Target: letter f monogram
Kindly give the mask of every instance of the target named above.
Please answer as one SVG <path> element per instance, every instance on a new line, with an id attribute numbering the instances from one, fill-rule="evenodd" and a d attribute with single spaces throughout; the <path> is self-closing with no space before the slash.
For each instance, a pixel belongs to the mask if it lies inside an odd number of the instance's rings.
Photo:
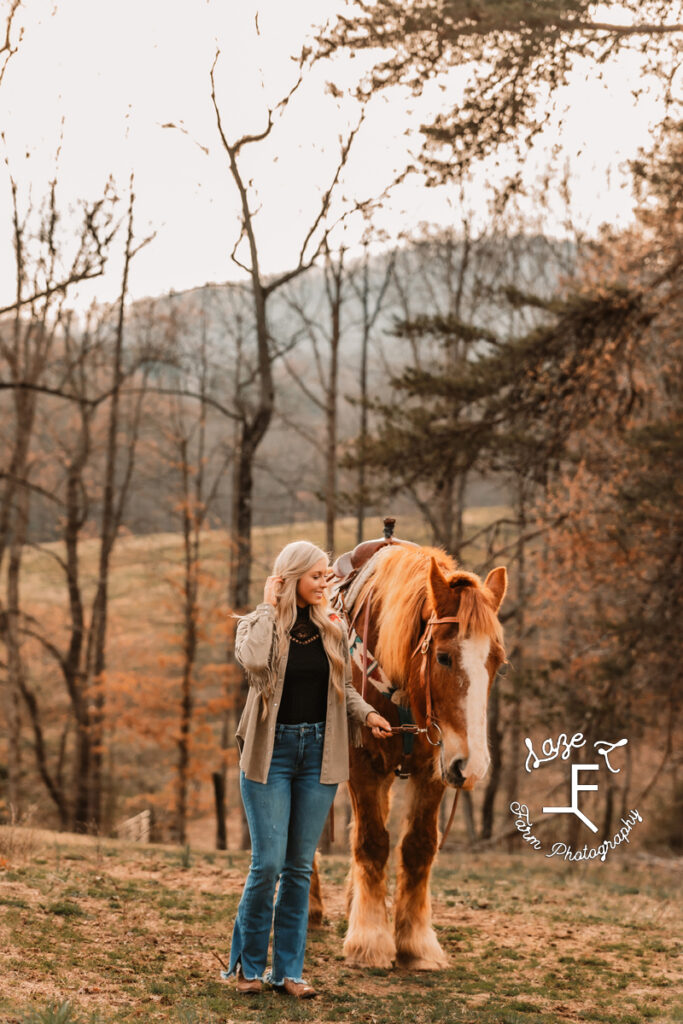
<path id="1" fill-rule="evenodd" d="M 572 805 L 568 807 L 543 807 L 543 813 L 573 813 L 590 828 L 593 833 L 599 831 L 597 827 L 578 807 L 578 795 L 579 791 L 594 791 L 598 789 L 598 784 L 580 784 L 578 780 L 578 772 L 586 770 L 599 770 L 599 765 L 595 764 L 580 765 L 582 764 L 572 764 L 571 768 L 572 770 L 571 793 Z"/>

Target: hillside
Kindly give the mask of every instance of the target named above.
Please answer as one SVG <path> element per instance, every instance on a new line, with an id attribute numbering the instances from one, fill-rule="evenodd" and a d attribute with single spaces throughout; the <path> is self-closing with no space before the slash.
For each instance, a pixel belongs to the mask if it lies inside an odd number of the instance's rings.
<path id="1" fill-rule="evenodd" d="M 166 810 L 172 805 L 182 621 L 181 589 L 182 540 L 179 534 L 165 533 L 142 536 L 122 536 L 115 548 L 110 583 L 110 618 L 107 665 L 108 819 L 110 825 L 150 805 L 156 810 L 163 838 Z M 197 737 L 192 773 L 191 816 L 202 819 L 213 812 L 211 774 L 220 759 L 221 714 L 213 702 L 220 698 L 228 630 L 231 624 L 225 598 L 228 569 L 228 536 L 223 530 L 208 530 L 202 535 L 201 556 L 203 577 L 201 631 L 195 682 Z M 22 589 L 23 601 L 29 615 L 49 631 L 51 642 L 62 651 L 68 644 L 67 594 L 62 571 L 54 556 L 63 554 L 60 542 L 25 551 Z M 36 644 L 26 647 L 28 679 L 36 693 L 44 722 L 50 766 L 56 763 L 62 729 L 70 707 L 62 679 L 54 661 Z M 252 603 L 262 599 L 262 585 L 281 546 L 300 536 L 323 545 L 324 527 L 319 521 L 290 526 L 261 527 L 254 530 L 254 554 L 252 574 Z M 25 748 L 26 803 L 32 808 L 31 820 L 58 825 L 53 807 L 38 776 L 31 747 Z M 82 579 L 86 600 L 90 600 L 96 584 L 98 541 L 87 540 L 82 543 Z M 400 517 L 396 534 L 420 542 L 428 540 L 424 526 L 418 520 Z M 465 518 L 472 533 L 501 513 L 499 508 L 470 509 Z M 338 522 L 338 551 L 354 546 L 355 521 L 346 518 Z M 367 537 L 381 534 L 381 521 L 367 520 Z M 238 800 L 236 787 L 230 786 L 229 796 Z"/>

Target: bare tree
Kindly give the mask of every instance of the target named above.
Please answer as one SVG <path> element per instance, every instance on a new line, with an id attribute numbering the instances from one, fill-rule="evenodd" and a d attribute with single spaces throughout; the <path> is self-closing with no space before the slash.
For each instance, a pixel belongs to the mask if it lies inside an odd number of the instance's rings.
<path id="1" fill-rule="evenodd" d="M 357 439 L 358 457 L 357 501 L 356 508 L 356 544 L 363 540 L 365 514 L 368 501 L 365 457 L 368 438 L 368 366 L 370 341 L 380 313 L 385 303 L 394 271 L 396 256 L 396 250 L 392 251 L 386 261 L 378 288 L 373 291 L 370 279 L 370 262 L 368 240 L 366 239 L 363 257 L 352 278 L 352 285 L 361 307 L 360 325 L 361 331 L 361 347 L 359 377 L 359 393 L 360 421 Z"/>
<path id="2" fill-rule="evenodd" d="M 56 344 L 63 335 L 66 321 L 65 304 L 71 287 L 103 272 L 114 234 L 113 207 L 116 198 L 109 183 L 101 199 L 92 204 L 82 204 L 82 221 L 75 233 L 75 243 L 61 236 L 56 179 L 51 182 L 43 208 L 38 211 L 38 224 L 32 228 L 33 208 L 21 213 L 17 182 L 9 173 L 16 280 L 14 303 L 5 308 L 0 324 L 0 386 L 9 396 L 11 411 L 8 424 L 7 455 L 0 468 L 0 568 L 9 552 L 6 609 L 0 604 L 0 637 L 7 650 L 5 701 L 10 746 L 8 788 L 10 801 L 19 813 L 22 803 L 19 782 L 21 774 L 21 700 L 25 701 L 33 719 L 21 657 L 19 622 L 19 579 L 32 495 L 43 489 L 32 480 L 31 448 L 40 394 L 51 390 L 50 372 Z M 34 736 L 38 758 L 44 743 L 34 724 Z"/>
<path id="3" fill-rule="evenodd" d="M 268 301 L 278 289 L 306 272 L 325 250 L 334 224 L 330 222 L 331 205 L 354 141 L 365 117 L 362 110 L 356 125 L 341 142 L 339 159 L 330 183 L 322 194 L 319 207 L 303 237 L 293 269 L 266 280 L 261 270 L 259 250 L 249 185 L 242 174 L 240 160 L 245 148 L 269 137 L 276 122 L 275 117 L 283 113 L 302 81 L 302 72 L 288 94 L 272 109 L 268 109 L 266 127 L 258 133 L 244 135 L 232 143 L 225 131 L 216 92 L 215 74 L 219 53 L 217 53 L 211 71 L 211 93 L 220 141 L 228 159 L 230 174 L 239 196 L 241 211 L 241 229 L 232 251 L 232 261 L 249 275 L 255 332 L 256 362 L 251 381 L 251 394 L 248 398 L 246 388 L 240 389 L 238 412 L 238 432 L 233 480 L 232 545 L 232 561 L 230 579 L 230 603 L 236 608 L 244 608 L 248 604 L 251 561 L 253 470 L 256 453 L 271 423 L 275 404 L 273 363 L 284 351 L 271 334 L 268 319 Z M 248 261 L 244 262 L 237 254 L 244 240 L 248 250 Z M 368 204 L 356 203 L 356 210 Z"/>
<path id="4" fill-rule="evenodd" d="M 222 438 L 212 445 L 208 420 L 211 408 L 207 400 L 211 383 L 206 295 L 202 294 L 200 310 L 190 310 L 190 316 L 198 321 L 199 337 L 195 352 L 187 351 L 188 327 L 183 328 L 173 310 L 171 316 L 173 333 L 183 333 L 185 338 L 183 362 L 187 378 L 196 381 L 197 402 L 174 396 L 171 403 L 167 440 L 178 483 L 176 514 L 180 518 L 183 547 L 181 578 L 179 585 L 182 613 L 180 708 L 177 749 L 174 827 L 176 842 L 185 843 L 187 838 L 188 789 L 190 781 L 197 680 L 196 673 L 202 627 L 202 585 L 205 575 L 201 550 L 201 535 L 217 502 L 220 486 L 233 457 L 232 446 Z M 218 819 L 224 822 L 224 812 Z"/>
<path id="5" fill-rule="evenodd" d="M 342 246 L 333 256 L 326 245 L 323 280 L 325 311 L 307 309 L 305 298 L 290 291 L 287 297 L 288 305 L 294 312 L 311 347 L 306 350 L 301 370 L 289 357 L 285 359 L 286 369 L 301 392 L 325 418 L 324 469 L 325 544 L 328 551 L 335 551 L 335 524 L 337 512 L 338 434 L 338 392 L 340 347 L 342 336 L 342 309 L 347 278 L 344 262 L 346 253 Z M 319 448 L 318 435 L 304 435 L 314 447 Z"/>
<path id="6" fill-rule="evenodd" d="M 90 773 L 84 764 L 86 778 L 90 776 L 89 819 L 96 830 L 100 827 L 102 811 L 102 787 L 103 729 L 105 710 L 105 694 L 101 681 L 106 662 L 106 645 L 108 605 L 109 570 L 114 543 L 122 520 L 134 467 L 142 393 L 137 398 L 137 414 L 133 419 L 134 430 L 125 454 L 123 467 L 119 467 L 120 395 L 124 374 L 123 359 L 125 310 L 127 298 L 130 266 L 135 255 L 155 237 L 151 235 L 136 243 L 134 235 L 134 178 L 131 174 L 121 287 L 117 307 L 117 315 L 112 358 L 103 496 L 101 519 L 98 581 L 92 609 L 86 656 L 87 677 L 95 692 L 92 713 L 91 736 L 92 767 Z M 76 816 L 78 823 L 83 823 L 85 806 L 77 808 Z"/>

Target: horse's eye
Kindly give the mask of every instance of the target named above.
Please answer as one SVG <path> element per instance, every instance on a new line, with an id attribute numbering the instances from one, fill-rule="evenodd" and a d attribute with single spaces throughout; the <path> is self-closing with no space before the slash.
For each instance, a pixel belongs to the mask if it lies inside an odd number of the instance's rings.
<path id="1" fill-rule="evenodd" d="M 436 659 L 439 664 L 445 667 L 450 668 L 452 667 L 452 661 L 451 656 L 447 653 L 443 651 L 438 651 L 436 655 Z"/>

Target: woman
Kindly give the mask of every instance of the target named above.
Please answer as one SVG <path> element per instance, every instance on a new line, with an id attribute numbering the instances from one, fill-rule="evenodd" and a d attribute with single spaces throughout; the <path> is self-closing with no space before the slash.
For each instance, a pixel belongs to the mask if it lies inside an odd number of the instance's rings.
<path id="1" fill-rule="evenodd" d="M 302 977 L 308 918 L 308 898 L 314 853 L 339 783 L 349 778 L 347 715 L 358 725 L 366 724 L 377 738 L 391 734 L 390 724 L 362 699 L 352 685 L 346 626 L 329 608 L 325 590 L 329 562 L 325 552 L 305 540 L 288 544 L 279 554 L 264 589 L 264 602 L 238 622 L 234 653 L 249 677 L 249 696 L 236 733 L 240 752 L 240 786 L 252 842 L 252 859 L 233 930 L 228 978 L 237 973 L 237 990 L 245 994 L 258 993 L 262 988 L 271 927 L 273 921 L 272 967 L 267 979 L 275 988 L 302 999 L 317 995 Z M 279 888 L 273 916 L 273 897 L 279 877 Z"/>

